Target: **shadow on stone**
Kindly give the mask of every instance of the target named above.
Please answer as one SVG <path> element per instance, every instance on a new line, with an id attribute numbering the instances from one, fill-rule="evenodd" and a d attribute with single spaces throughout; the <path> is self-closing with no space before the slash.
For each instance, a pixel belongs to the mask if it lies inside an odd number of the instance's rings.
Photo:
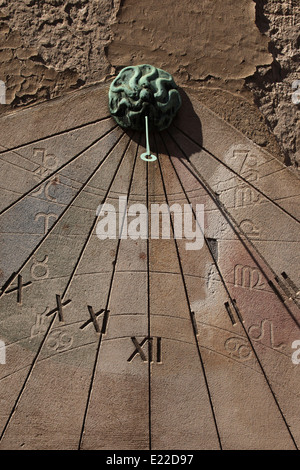
<path id="1" fill-rule="evenodd" d="M 200 120 L 194 109 L 190 99 L 186 93 L 182 88 L 179 88 L 182 101 L 182 105 L 172 123 L 168 129 L 163 131 L 160 133 L 149 133 L 150 148 L 152 153 L 166 154 L 166 147 L 164 143 L 170 140 L 170 135 L 174 137 L 179 146 L 172 145 L 171 155 L 178 158 L 184 158 L 192 156 L 185 148 L 185 155 L 180 149 L 180 137 L 185 134 L 195 141 L 201 148 L 202 144 L 202 128 Z M 132 138 L 136 143 L 140 143 L 142 147 L 146 148 L 145 133 L 135 132 Z M 129 136 L 133 135 L 131 130 L 124 130 Z"/>

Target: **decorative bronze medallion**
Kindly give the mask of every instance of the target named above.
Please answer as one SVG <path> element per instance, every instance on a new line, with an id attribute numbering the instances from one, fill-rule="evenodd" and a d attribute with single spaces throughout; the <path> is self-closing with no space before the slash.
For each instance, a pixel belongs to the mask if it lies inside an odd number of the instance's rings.
<path id="1" fill-rule="evenodd" d="M 172 76 L 168 72 L 147 64 L 142 65 L 130 66 L 123 69 L 111 84 L 109 92 L 109 105 L 112 116 L 121 127 L 142 131 L 145 129 L 145 117 L 148 117 L 149 128 L 160 131 L 168 128 L 181 105 L 181 98 Z"/>

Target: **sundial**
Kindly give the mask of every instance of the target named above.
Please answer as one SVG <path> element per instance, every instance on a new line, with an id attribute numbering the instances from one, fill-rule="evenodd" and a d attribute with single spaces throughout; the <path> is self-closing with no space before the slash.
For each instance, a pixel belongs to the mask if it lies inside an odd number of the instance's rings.
<path id="1" fill-rule="evenodd" d="M 118 121 L 109 108 L 110 85 L 101 85 L 74 92 L 62 98 L 5 115 L 0 119 L 1 139 L 1 223 L 0 374 L 0 449 L 125 449 L 138 450 L 181 449 L 297 449 L 300 445 L 299 391 L 300 387 L 299 238 L 299 178 L 273 156 L 255 144 L 199 101 L 195 90 L 177 88 L 181 103 L 170 107 L 170 89 L 161 92 L 162 119 L 156 119 L 150 104 L 157 105 L 159 91 L 145 85 L 144 76 L 155 72 L 150 69 L 127 69 L 126 81 L 138 74 L 136 82 L 144 89 L 139 109 L 138 129 Z M 172 207 L 168 234 L 161 229 L 152 237 L 149 222 L 150 209 L 157 204 L 163 205 L 161 221 Z M 178 218 L 185 205 L 191 209 L 186 212 L 186 223 L 192 220 L 195 238 L 178 234 Z M 118 237 L 104 238 L 99 221 L 116 215 Z M 204 224 L 201 232 L 196 210 L 204 207 Z M 162 124 L 167 108 L 173 110 L 169 122 Z M 148 231 L 140 236 L 145 219 Z"/>

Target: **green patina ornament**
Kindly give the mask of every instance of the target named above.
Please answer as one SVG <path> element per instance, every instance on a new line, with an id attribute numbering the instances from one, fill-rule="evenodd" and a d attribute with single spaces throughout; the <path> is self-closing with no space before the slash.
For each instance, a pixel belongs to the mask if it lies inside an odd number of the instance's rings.
<path id="1" fill-rule="evenodd" d="M 128 128 L 140 131 L 145 131 L 145 116 L 147 116 L 150 129 L 160 131 L 169 127 L 173 119 L 181 105 L 181 98 L 173 78 L 168 72 L 147 64 L 135 66 L 129 66 L 121 70 L 117 77 L 112 81 L 109 92 L 109 106 L 111 114 L 119 125 L 124 128 Z"/>

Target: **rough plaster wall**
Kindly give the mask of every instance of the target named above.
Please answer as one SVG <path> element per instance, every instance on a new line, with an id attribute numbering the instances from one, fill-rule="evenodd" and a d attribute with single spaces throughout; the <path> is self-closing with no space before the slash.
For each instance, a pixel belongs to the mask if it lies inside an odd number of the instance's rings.
<path id="1" fill-rule="evenodd" d="M 117 16 L 117 22 L 112 25 L 114 40 L 108 45 L 107 56 L 112 65 L 119 69 L 126 65 L 151 62 L 173 74 L 177 82 L 197 89 L 199 95 L 207 105 L 258 144 L 263 146 L 283 160 L 284 158 L 275 136 L 270 131 L 269 126 L 253 101 L 253 96 L 245 86 L 245 78 L 254 74 L 258 65 L 270 66 L 273 59 L 268 49 L 268 38 L 260 32 L 256 24 L 256 4 L 251 0 L 240 0 L 237 8 L 236 0 L 189 0 L 188 3 L 181 0 L 166 0 L 159 6 L 158 0 L 125 0 L 122 4 Z"/>
<path id="2" fill-rule="evenodd" d="M 132 63 L 150 62 L 173 73 L 179 84 L 187 84 L 197 89 L 201 99 L 216 112 L 255 141 L 282 159 L 295 165 L 300 161 L 296 122 L 299 106 L 291 103 L 291 82 L 297 78 L 297 62 L 299 41 L 296 24 L 299 9 L 296 5 L 297 0 L 239 0 L 237 9 L 237 0 L 166 0 L 162 2 L 155 0 L 0 0 L 0 77 L 7 85 L 7 106 L 0 106 L 4 111 L 12 107 L 27 105 L 57 96 L 76 88 L 109 79 L 123 66 Z"/>
<path id="3" fill-rule="evenodd" d="M 165 0 L 161 2 L 154 0 L 126 0 L 118 16 L 118 22 L 112 28 L 114 35 L 114 40 L 108 49 L 108 58 L 112 64 L 123 66 L 127 64 L 143 63 L 147 60 L 153 63 L 158 61 L 163 68 L 167 68 L 179 82 L 207 80 L 213 78 L 226 80 L 244 78 L 254 73 L 258 64 L 271 64 L 272 58 L 267 49 L 267 38 L 261 35 L 255 24 L 255 4 L 248 0 L 239 0 L 238 9 L 236 0 L 190 0 L 186 2 L 179 0 Z"/>
<path id="4" fill-rule="evenodd" d="M 292 102 L 292 83 L 300 78 L 300 0 L 256 0 L 257 6 L 257 24 L 261 32 L 266 34 L 270 39 L 269 49 L 273 57 L 271 66 L 260 66 L 255 74 L 246 81 L 248 87 L 253 91 L 257 105 L 267 120 L 272 130 L 280 143 L 284 153 L 287 165 L 291 163 L 298 168 L 300 164 L 300 128 L 299 124 L 300 106 Z"/>
<path id="5" fill-rule="evenodd" d="M 17 0 L 0 0 L 0 79 L 7 83 L 7 103 L 15 106 L 32 103 L 47 98 L 52 98 L 70 90 L 86 84 L 103 80 L 110 73 L 111 67 L 105 55 L 104 47 L 111 39 L 110 25 L 114 19 L 119 3 L 111 0 Z"/>

